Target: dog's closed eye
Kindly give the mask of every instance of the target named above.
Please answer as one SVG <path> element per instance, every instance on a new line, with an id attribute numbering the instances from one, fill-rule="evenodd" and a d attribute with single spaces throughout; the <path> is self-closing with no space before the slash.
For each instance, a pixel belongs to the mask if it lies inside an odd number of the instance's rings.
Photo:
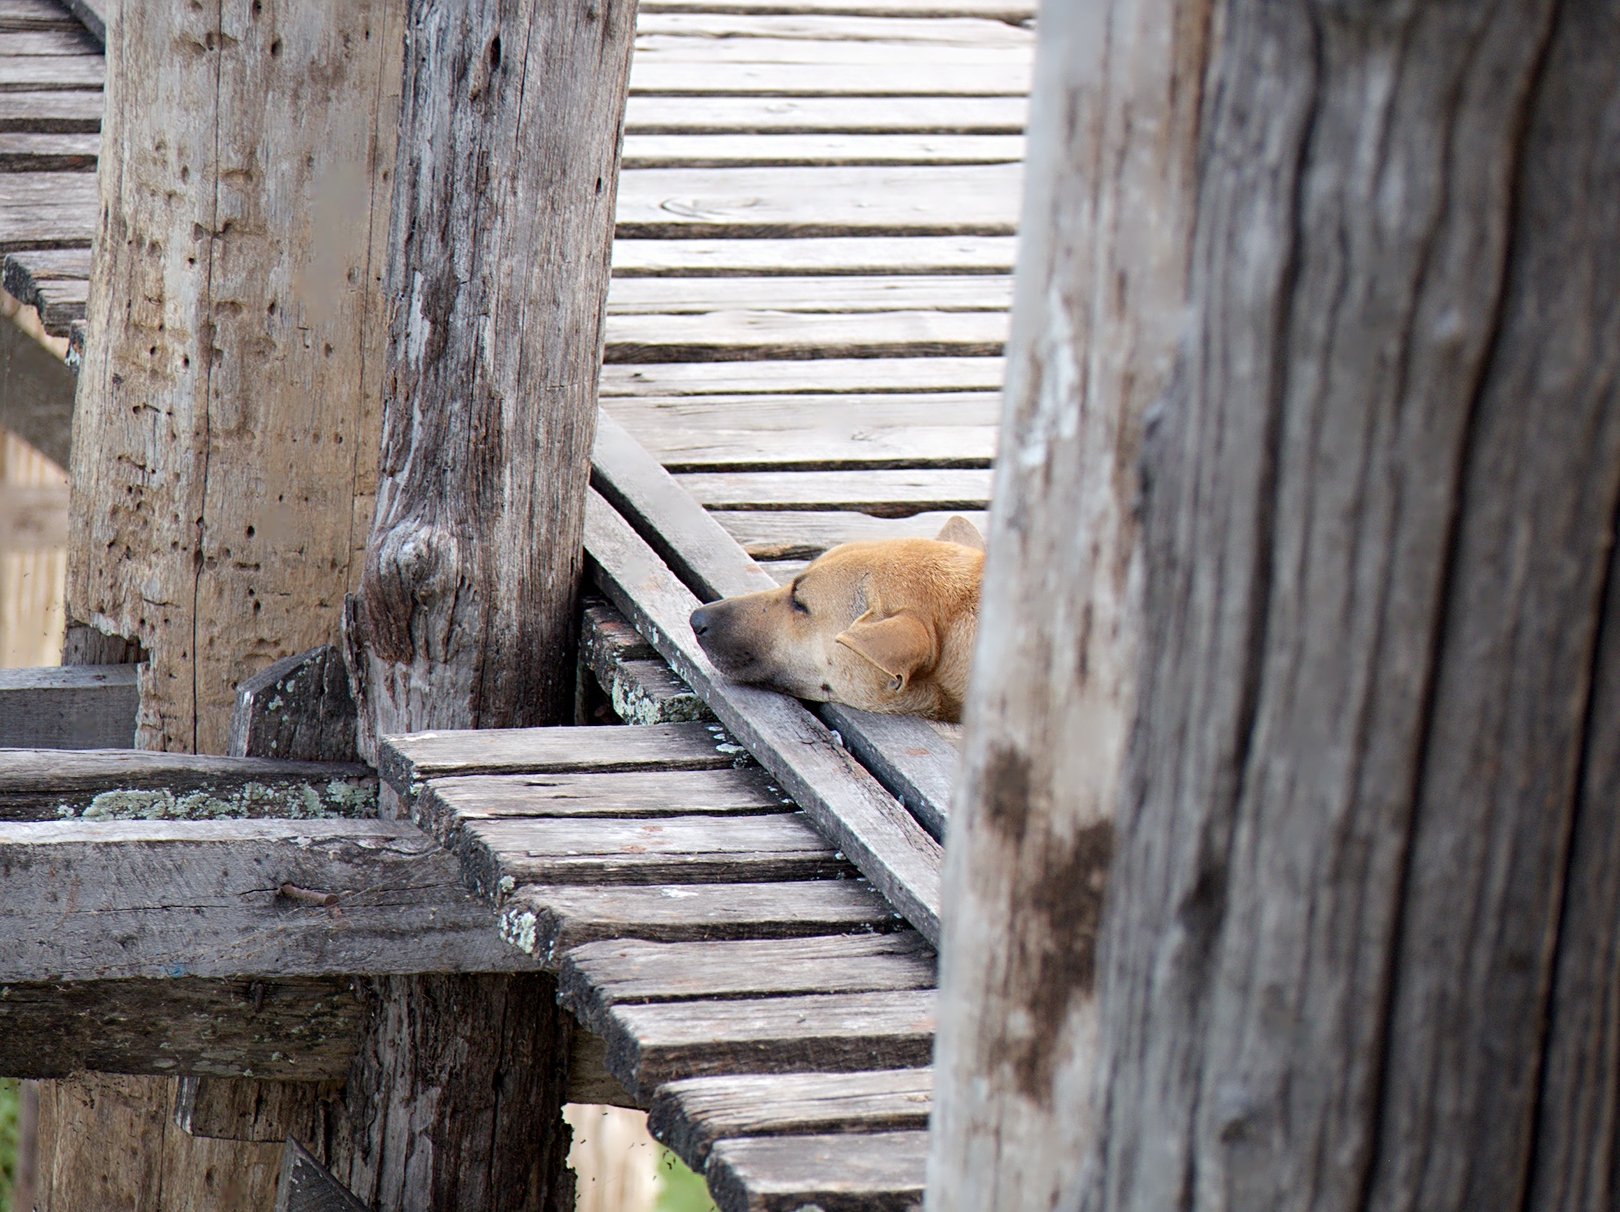
<path id="1" fill-rule="evenodd" d="M 790 601 L 793 608 L 796 612 L 806 615 L 811 613 L 808 607 L 799 597 L 799 582 L 796 580 L 791 583 L 790 592 Z"/>

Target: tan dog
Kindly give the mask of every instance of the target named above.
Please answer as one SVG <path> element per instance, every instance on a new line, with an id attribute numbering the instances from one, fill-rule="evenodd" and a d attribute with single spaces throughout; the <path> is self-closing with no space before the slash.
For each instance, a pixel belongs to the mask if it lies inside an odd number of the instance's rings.
<path id="1" fill-rule="evenodd" d="M 975 636 L 984 542 L 970 522 L 953 516 L 935 539 L 896 539 L 845 543 L 824 553 L 786 586 L 715 602 L 693 612 L 690 622 L 701 646 L 719 670 L 737 681 L 763 685 L 810 701 L 833 701 L 877 712 L 920 715 L 947 721 L 959 721 Z"/>

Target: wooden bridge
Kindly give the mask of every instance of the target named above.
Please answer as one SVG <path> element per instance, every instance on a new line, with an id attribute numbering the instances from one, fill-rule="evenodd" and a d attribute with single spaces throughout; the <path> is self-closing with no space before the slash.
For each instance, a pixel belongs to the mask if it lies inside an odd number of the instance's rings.
<path id="1" fill-rule="evenodd" d="M 791 701 L 724 682 L 704 659 L 684 621 L 697 602 L 776 583 L 831 545 L 853 538 L 933 534 L 952 511 L 983 521 L 996 436 L 1033 37 L 1031 6 L 1015 0 L 642 0 L 630 81 L 586 545 L 594 591 L 582 624 L 582 663 L 626 727 L 432 732 L 386 739 L 376 769 L 331 763 L 352 747 L 330 649 L 302 656 L 240 686 L 230 758 L 96 752 L 0 756 L 0 861 L 34 873 L 7 885 L 0 955 L 0 1072 L 49 1079 L 87 1070 L 180 1078 L 177 1118 L 194 1137 L 314 1140 L 319 1107 L 362 1049 L 363 1007 L 346 994 L 350 974 L 549 970 L 580 1026 L 568 1077 L 572 1098 L 650 1108 L 653 1131 L 705 1177 L 722 1210 L 909 1208 L 921 1199 L 929 1102 L 940 858 L 954 758 L 948 728 Z M 100 41 L 111 15 L 96 1 L 0 0 L 0 237 L 6 290 L 83 357 L 104 72 Z M 133 677 L 100 666 L 0 680 L 0 744 L 67 744 L 134 728 Z M 0 419 L 65 463 L 71 398 L 13 335 Z M 247 1076 L 283 1093 L 248 1126 L 230 1102 Z M 351 1158 L 323 1157 L 366 1202 L 382 1198 Z M 23 377 L 57 384 L 54 408 L 21 407 Z M 374 820 L 378 787 L 410 821 Z M 42 695 L 59 704 L 51 739 L 40 740 Z M 80 890 L 65 908 L 55 892 L 66 869 Z M 188 884 L 185 870 L 222 872 L 212 887 Z"/>

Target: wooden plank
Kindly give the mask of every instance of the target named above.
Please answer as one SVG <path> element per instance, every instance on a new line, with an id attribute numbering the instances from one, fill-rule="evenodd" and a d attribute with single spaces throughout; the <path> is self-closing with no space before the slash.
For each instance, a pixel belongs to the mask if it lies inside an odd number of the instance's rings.
<path id="1" fill-rule="evenodd" d="M 0 172 L 9 173 L 32 172 L 93 172 L 96 167 L 99 148 L 99 134 L 18 133 L 0 131 Z"/>
<path id="2" fill-rule="evenodd" d="M 931 990 L 891 990 L 876 992 L 611 1006 L 604 1021 L 608 1069 L 637 1101 L 648 1102 L 657 1086 L 676 1078 L 739 1073 L 841 1072 L 927 1066 L 933 1050 L 935 993 Z"/>
<path id="3" fill-rule="evenodd" d="M 699 603 L 617 513 L 593 491 L 587 511 L 586 548 L 601 588 L 655 645 L 676 672 L 703 697 L 728 730 L 766 767 L 817 827 L 931 943 L 938 943 L 940 847 L 799 702 L 771 692 L 730 683 L 721 678 L 696 644 L 687 618 Z"/>
<path id="4" fill-rule="evenodd" d="M 366 1212 L 367 1205 L 357 1198 L 293 1136 L 286 1139 L 282 1166 L 276 1186 L 276 1200 L 274 1212 Z"/>
<path id="5" fill-rule="evenodd" d="M 0 32 L 50 30 L 83 32 L 80 23 L 60 6 L 47 0 L 9 0 L 4 5 L 0 5 Z"/>
<path id="6" fill-rule="evenodd" d="M 731 168 L 727 169 L 638 169 L 625 171 L 620 178 L 615 232 L 620 238 L 740 238 L 932 235 L 1007 236 L 1016 229 L 1022 177 L 1020 164 L 948 166 Z"/>
<path id="7" fill-rule="evenodd" d="M 1010 274 L 1015 260 L 1016 238 L 1009 236 L 916 236 L 894 237 L 863 236 L 783 239 L 615 239 L 612 252 L 614 278 L 637 276 L 706 276 L 840 274 Z"/>
<path id="8" fill-rule="evenodd" d="M 858 132 L 990 134 L 1022 134 L 1027 117 L 1027 100 L 1020 97 L 968 97 L 888 98 L 876 106 L 866 97 L 631 96 L 625 118 L 626 135 L 701 133 L 842 133 Z M 645 4 L 638 11 L 649 11 Z"/>
<path id="9" fill-rule="evenodd" d="M 104 96 L 98 91 L 44 91 L 34 92 L 0 91 L 0 131 L 60 134 L 97 134 L 100 129 Z"/>
<path id="10" fill-rule="evenodd" d="M 0 820 L 55 820 L 73 815 L 91 821 L 208 817 L 315 818 L 372 816 L 376 810 L 376 779 L 370 768 L 356 764 L 300 762 L 110 749 L 68 752 L 48 749 L 10 749 L 0 763 Z M 109 671 L 114 684 L 126 676 L 113 667 L 81 667 Z"/>
<path id="11" fill-rule="evenodd" d="M 702 1173 L 714 1143 L 725 1138 L 926 1130 L 932 1104 L 933 1072 L 928 1067 L 835 1074 L 743 1075 L 681 1079 L 658 1088 L 648 1113 L 648 1130 L 692 1168 Z"/>
<path id="12" fill-rule="evenodd" d="M 944 357 L 999 357 L 1009 329 L 1007 312 L 949 312 L 902 310 L 855 315 L 803 314 L 741 309 L 685 315 L 617 315 L 607 318 L 604 358 L 609 363 L 644 363 L 754 361 L 801 359 Z"/>
<path id="13" fill-rule="evenodd" d="M 0 266 L 0 285 L 19 302 L 36 308 L 48 332 L 60 336 L 72 322 L 83 317 L 88 294 L 89 250 L 81 248 L 63 249 L 30 249 L 5 254 Z M 62 458 L 67 458 L 65 441 Z"/>
<path id="14" fill-rule="evenodd" d="M 15 56 L 101 56 L 101 46 L 76 23 L 69 19 L 54 23 L 48 28 L 28 28 L 29 22 L 20 27 L 14 23 L 0 25 L 4 35 L 0 40 L 0 58 Z"/>
<path id="15" fill-rule="evenodd" d="M 356 761 L 356 712 L 341 651 L 332 646 L 325 645 L 274 662 L 238 684 L 228 739 L 228 752 L 234 756 L 272 757 L 308 761 Z"/>
<path id="16" fill-rule="evenodd" d="M 896 392 L 1000 391 L 1005 373 L 1004 360 L 998 357 L 909 357 L 714 363 L 681 363 L 608 365 L 601 372 L 601 397 L 681 396 L 752 393 Z"/>
<path id="17" fill-rule="evenodd" d="M 676 58 L 672 50 L 655 61 L 638 59 L 631 74 L 632 95 L 804 97 L 930 97 L 942 95 L 964 97 L 1024 97 L 1029 91 L 1031 72 L 1025 57 L 1014 53 L 1004 54 L 999 62 L 960 65 L 912 64 L 899 57 L 884 65 L 824 63 L 715 61 L 700 47 L 690 49 L 686 58 Z"/>
<path id="18" fill-rule="evenodd" d="M 925 395 L 868 395 L 705 397 L 634 399 L 616 398 L 604 402 L 603 409 L 671 472 L 710 470 L 800 470 L 872 467 L 988 467 L 995 455 L 1000 409 L 999 394 L 962 392 Z"/>
<path id="19" fill-rule="evenodd" d="M 987 470 L 908 470 L 721 472 L 688 473 L 674 476 L 678 484 L 709 510 L 779 510 L 854 511 L 880 517 L 905 517 L 927 512 L 982 511 L 988 507 L 991 472 Z"/>
<path id="20" fill-rule="evenodd" d="M 326 1104 L 341 1094 L 339 1082 L 300 1081 L 250 1082 L 223 1080 L 208 1076 L 186 1076 L 178 1080 L 174 1108 L 174 1124 L 193 1136 L 242 1141 L 283 1142 L 290 1136 L 313 1141 L 322 1135 Z M 250 1000 L 258 995 L 251 985 L 239 987 Z M 357 1042 L 361 1023 L 357 1018 L 355 1032 Z M 347 1077 L 346 1061 L 341 1077 Z"/>
<path id="21" fill-rule="evenodd" d="M 714 1147 L 705 1175 L 720 1212 L 795 1212 L 809 1205 L 827 1212 L 912 1212 L 921 1203 L 928 1150 L 928 1133 L 920 1131 L 863 1134 L 749 1138 L 719 1141 Z"/>
<path id="22" fill-rule="evenodd" d="M 609 817 L 625 819 L 698 815 L 750 815 L 791 810 L 793 804 L 762 769 L 753 767 L 737 769 L 563 773 L 440 778 L 429 782 L 414 804 L 416 819 L 442 839 L 461 821 L 558 817 Z"/>
<path id="23" fill-rule="evenodd" d="M 698 314 L 720 311 L 768 311 L 782 313 L 857 313 L 920 310 L 940 312 L 1004 312 L 1011 306 L 1012 278 L 1004 275 L 959 275 L 805 276 L 719 279 L 715 278 L 619 277 L 611 283 L 608 299 L 608 316 Z"/>
<path id="24" fill-rule="evenodd" d="M 365 1011 L 346 977 L 269 977 L 255 981 L 188 978 L 103 981 L 10 982 L 0 997 L 0 1075 L 48 1080 L 88 1071 L 126 1074 L 244 1076 L 302 1082 L 345 1077 L 358 1044 Z"/>
<path id="25" fill-rule="evenodd" d="M 0 55 L 0 92 L 83 91 L 99 91 L 105 83 L 105 64 L 102 55 L 80 54 L 70 55 L 46 54 L 42 55 Z"/>
<path id="26" fill-rule="evenodd" d="M 362 973 L 513 971 L 533 966 L 520 952 L 500 942 L 489 906 L 466 889 L 457 861 L 409 823 L 372 820 L 231 820 L 143 821 L 0 822 L 0 866 L 8 892 L 0 913 L 0 982 L 151 977 L 317 976 Z M 318 903 L 329 893 L 338 897 L 334 906 Z"/>
<path id="27" fill-rule="evenodd" d="M 579 643 L 580 680 L 594 679 L 606 697 L 612 710 L 625 724 L 644 725 L 688 721 L 712 721 L 714 717 L 702 700 L 680 681 L 627 621 L 604 599 L 591 595 L 582 609 Z M 576 689 L 576 718 L 584 708 L 584 684 Z"/>
<path id="28" fill-rule="evenodd" d="M 499 818 L 463 821 L 451 841 L 466 877 L 487 894 L 522 884 L 589 884 L 758 883 L 843 878 L 854 874 L 849 865 L 801 812 L 778 812 L 771 815 L 728 816 L 709 814 L 624 820 L 615 818 Z"/>
<path id="29" fill-rule="evenodd" d="M 703 13 L 813 14 L 856 16 L 900 16 L 918 18 L 980 17 L 1011 22 L 1024 22 L 1033 19 L 1035 10 L 1023 0 L 966 0 L 962 4 L 950 0 L 795 0 L 649 0 L 637 10 L 644 13 L 696 12 Z"/>
<path id="30" fill-rule="evenodd" d="M 9 252 L 32 248 L 89 248 L 97 207 L 96 181 L 93 174 L 73 172 L 69 173 L 20 173 L 0 175 L 0 251 Z M 4 61 L 0 59 L 0 78 L 3 74 Z"/>
<path id="31" fill-rule="evenodd" d="M 951 514 L 925 513 L 906 518 L 877 518 L 866 514 L 842 512 L 729 511 L 713 515 L 750 556 L 758 560 L 811 559 L 841 542 L 894 537 L 934 537 Z M 986 515 L 974 513 L 963 515 L 983 532 L 986 525 Z"/>
<path id="32" fill-rule="evenodd" d="M 891 905 L 864 880 L 824 880 L 769 884 L 754 884 L 581 887 L 526 886 L 515 889 L 505 900 L 499 921 L 503 938 L 548 967 L 555 967 L 563 954 L 577 946 L 604 940 L 641 939 L 660 942 L 803 937 L 863 930 L 887 931 L 902 925 Z"/>
<path id="33" fill-rule="evenodd" d="M 564 956 L 559 974 L 559 1000 L 593 1031 L 604 1031 L 611 1006 L 702 999 L 863 992 L 899 989 L 931 989 L 937 981 L 934 953 L 914 931 L 899 931 L 889 934 L 836 935 L 801 939 L 662 943 L 617 939 L 578 947 Z"/>
<path id="34" fill-rule="evenodd" d="M 682 723 L 628 729 L 493 729 L 418 733 L 382 739 L 378 774 L 409 802 L 425 780 L 453 775 L 534 773 L 572 771 L 682 770 L 719 769 L 749 762 L 745 750 L 730 740 L 718 724 Z"/>
<path id="35" fill-rule="evenodd" d="M 59 750 L 108 749 L 132 746 L 139 699 L 135 666 L 68 666 L 39 668 L 0 670 L 0 749 L 42 749 Z"/>
<path id="36" fill-rule="evenodd" d="M 104 46 L 106 41 L 108 27 L 117 10 L 120 0 L 61 0 L 62 4 L 79 20 L 94 39 Z"/>
<path id="37" fill-rule="evenodd" d="M 598 480 L 618 510 L 652 538 L 658 552 L 705 601 L 771 588 L 775 580 L 756 566 L 715 520 L 610 417 L 600 421 L 593 463 Z M 822 715 L 842 731 L 842 740 L 937 840 L 941 839 L 956 762 L 954 754 L 941 750 L 936 736 L 917 720 L 882 718 L 844 708 L 822 708 Z"/>
<path id="38" fill-rule="evenodd" d="M 625 169 L 826 166 L 972 165 L 1015 163 L 1023 159 L 1024 142 L 1021 135 L 813 134 L 688 134 L 626 135 L 622 162 Z"/>
<path id="39" fill-rule="evenodd" d="M 638 14 L 636 54 L 691 43 L 729 43 L 739 58 L 751 59 L 750 48 L 764 47 L 784 55 L 780 62 L 812 62 L 820 60 L 797 57 L 826 52 L 828 62 L 886 63 L 896 57 L 914 62 L 960 63 L 972 60 L 931 59 L 927 56 L 956 51 L 975 55 L 1011 51 L 1032 57 L 1035 44 L 1035 30 L 1015 22 L 958 14 L 943 18 L 918 18 L 893 13 L 877 17 L 806 13 L 740 13 L 717 10 Z"/>

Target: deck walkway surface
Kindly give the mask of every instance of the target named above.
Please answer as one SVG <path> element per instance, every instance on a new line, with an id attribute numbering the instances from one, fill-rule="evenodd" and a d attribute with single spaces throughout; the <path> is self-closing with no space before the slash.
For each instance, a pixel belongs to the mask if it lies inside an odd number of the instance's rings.
<path id="1" fill-rule="evenodd" d="M 1022 134 L 1033 51 L 1032 5 L 1015 0 L 643 0 L 631 80 L 601 395 L 603 407 L 771 575 L 781 580 L 828 546 L 851 538 L 934 533 L 950 511 L 980 519 L 990 489 L 1021 180 Z M 651 1108 L 654 1131 L 707 1178 L 723 1210 L 908 1208 L 919 1200 L 929 1107 L 932 951 L 767 772 L 714 723 L 397 739 L 385 776 L 499 906 L 508 938 L 559 971 L 564 1000 L 606 1043 L 607 1067 L 634 1103 Z M 99 44 L 56 0 L 0 0 L 0 238 L 5 286 L 61 334 L 83 318 L 95 208 L 94 172 L 103 72 Z"/>

